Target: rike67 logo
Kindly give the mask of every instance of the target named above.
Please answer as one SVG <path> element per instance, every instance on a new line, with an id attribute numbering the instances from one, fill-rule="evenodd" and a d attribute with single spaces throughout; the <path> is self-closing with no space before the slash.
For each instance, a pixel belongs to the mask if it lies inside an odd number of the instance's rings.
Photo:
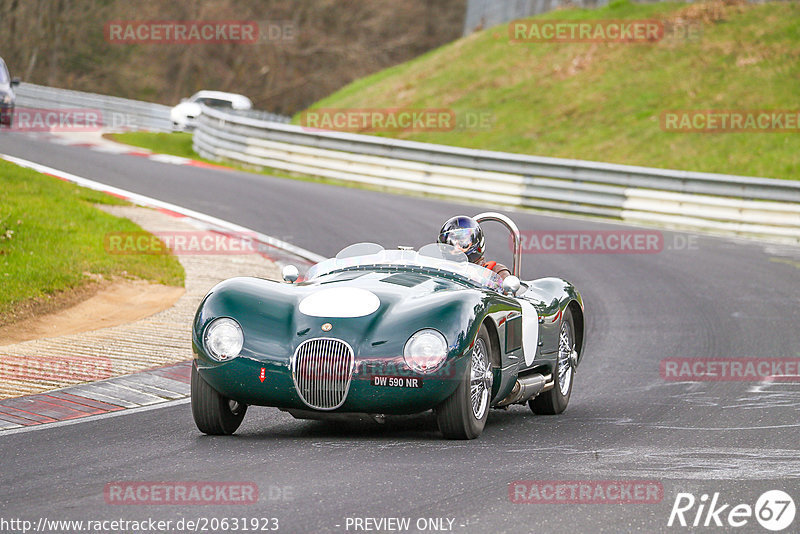
<path id="1" fill-rule="evenodd" d="M 754 506 L 744 503 L 732 505 L 720 498 L 720 494 L 716 492 L 711 496 L 703 494 L 697 499 L 693 493 L 678 493 L 672 507 L 667 526 L 698 527 L 740 527 L 751 524 L 754 517 L 760 526 L 770 531 L 783 531 L 793 523 L 796 512 L 796 506 L 790 495 L 780 490 L 770 490 L 759 496 Z"/>

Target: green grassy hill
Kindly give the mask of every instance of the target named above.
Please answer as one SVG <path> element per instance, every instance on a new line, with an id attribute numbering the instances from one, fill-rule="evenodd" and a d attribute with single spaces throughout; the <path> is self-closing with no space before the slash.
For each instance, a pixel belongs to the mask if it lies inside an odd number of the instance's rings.
<path id="1" fill-rule="evenodd" d="M 143 233 L 141 227 L 129 220 L 113 216 L 97 208 L 93 204 L 126 204 L 115 197 L 73 185 L 5 161 L 0 161 L 0 290 L 0 325 L 13 322 L 32 310 L 44 312 L 52 311 L 47 299 L 66 297 L 65 293 L 91 282 L 96 274 L 106 278 L 119 277 L 149 280 L 167 285 L 183 286 L 185 273 L 177 258 L 171 254 L 110 254 L 105 245 L 108 235 L 116 233 Z"/>
<path id="2" fill-rule="evenodd" d="M 481 115 L 490 117 L 491 127 L 457 128 L 453 131 L 384 133 L 378 134 L 428 142 L 539 155 L 733 174 L 800 179 L 800 133 L 696 133 L 664 131 L 659 123 L 662 112 L 673 110 L 800 110 L 800 5 L 795 3 L 747 4 L 720 0 L 701 4 L 660 3 L 639 5 L 621 1 L 599 10 L 566 10 L 549 13 L 539 19 L 659 19 L 667 25 L 667 38 L 651 43 L 511 43 L 507 25 L 491 28 L 452 43 L 409 62 L 359 80 L 315 104 L 314 108 L 449 108 L 459 117 Z M 693 35 L 684 36 L 688 27 Z"/>

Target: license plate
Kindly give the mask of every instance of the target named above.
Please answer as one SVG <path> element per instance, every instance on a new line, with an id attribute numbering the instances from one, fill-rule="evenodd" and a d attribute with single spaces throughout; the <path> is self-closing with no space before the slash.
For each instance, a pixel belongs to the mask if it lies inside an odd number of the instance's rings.
<path id="1" fill-rule="evenodd" d="M 421 378 L 411 377 L 381 376 L 373 376 L 371 382 L 373 386 L 386 387 L 409 388 L 419 388 L 423 387 L 423 381 Z"/>

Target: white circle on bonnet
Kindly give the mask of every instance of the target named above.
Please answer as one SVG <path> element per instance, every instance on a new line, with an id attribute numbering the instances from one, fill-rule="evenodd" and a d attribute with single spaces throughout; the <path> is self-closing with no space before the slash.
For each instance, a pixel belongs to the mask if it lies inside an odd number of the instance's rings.
<path id="1" fill-rule="evenodd" d="M 380 299 L 373 293 L 364 289 L 349 287 L 342 287 L 338 288 L 329 288 L 320 290 L 304 298 L 299 305 L 299 311 L 306 316 L 343 318 L 350 317 L 360 317 L 372 314 L 380 307 Z"/>

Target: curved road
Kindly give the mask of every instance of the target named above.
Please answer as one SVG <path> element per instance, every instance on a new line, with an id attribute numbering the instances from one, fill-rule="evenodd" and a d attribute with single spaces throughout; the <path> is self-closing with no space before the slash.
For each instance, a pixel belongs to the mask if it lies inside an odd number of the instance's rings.
<path id="1" fill-rule="evenodd" d="M 664 381 L 658 369 L 662 358 L 800 357 L 800 249 L 744 241 L 664 232 L 664 251 L 654 254 L 542 254 L 523 257 L 523 279 L 556 274 L 575 283 L 586 299 L 588 344 L 568 410 L 558 417 L 533 416 L 525 406 L 491 413 L 483 436 L 468 443 L 441 440 L 431 415 L 393 419 L 384 424 L 335 425 L 295 420 L 278 410 L 252 407 L 237 435 L 227 438 L 206 437 L 196 431 L 187 402 L 146 411 L 1 436 L 0 519 L 156 519 L 173 521 L 206 517 L 279 517 L 282 532 L 369 532 L 374 523 L 356 522 L 354 518 L 408 517 L 412 533 L 419 518 L 442 518 L 452 532 L 653 532 L 690 530 L 667 524 L 678 493 L 719 495 L 719 502 L 731 505 L 719 516 L 725 526 L 706 530 L 726 531 L 728 510 L 741 502 L 752 506 L 765 490 L 782 489 L 800 505 L 800 387 L 795 383 Z M 243 173 L 165 164 L 142 158 L 59 145 L 21 135 L 0 134 L 0 151 L 231 221 L 328 256 L 350 243 L 364 240 L 418 246 L 434 240 L 442 220 L 457 213 L 472 214 L 487 208 Z M 116 481 L 250 481 L 259 485 L 260 501 L 250 506 L 124 506 L 105 504 L 104 485 Z M 509 502 L 509 484 L 518 480 L 635 480 L 659 482 L 664 496 L 659 503 L 605 504 L 534 504 Z M 511 214 L 523 231 L 631 230 L 621 225 L 519 212 Z M 489 254 L 508 262 L 510 255 L 502 231 L 491 231 Z M 765 532 L 752 516 L 740 532 Z M 693 522 L 697 505 L 684 515 Z"/>

